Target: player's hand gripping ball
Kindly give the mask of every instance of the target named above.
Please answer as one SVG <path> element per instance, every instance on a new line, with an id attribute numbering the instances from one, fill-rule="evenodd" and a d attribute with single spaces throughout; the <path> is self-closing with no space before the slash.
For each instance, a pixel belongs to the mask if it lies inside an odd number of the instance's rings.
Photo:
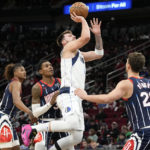
<path id="1" fill-rule="evenodd" d="M 70 14 L 74 14 L 72 13 L 75 12 L 77 16 L 83 16 L 85 19 L 88 15 L 88 8 L 84 3 L 80 2 L 76 2 L 73 4 L 72 5 L 70 8 Z"/>

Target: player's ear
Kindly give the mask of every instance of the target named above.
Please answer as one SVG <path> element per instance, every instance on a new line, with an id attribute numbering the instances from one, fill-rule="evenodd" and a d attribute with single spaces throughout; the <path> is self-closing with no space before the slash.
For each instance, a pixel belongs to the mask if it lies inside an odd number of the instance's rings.
<path id="1" fill-rule="evenodd" d="M 131 67 L 129 63 L 127 65 L 127 69 L 130 70 L 131 70 Z"/>
<path id="2" fill-rule="evenodd" d="M 39 72 L 39 74 L 42 74 L 42 69 L 40 69 Z"/>
<path id="3" fill-rule="evenodd" d="M 63 39 L 61 42 L 63 46 L 66 44 L 66 40 Z"/>

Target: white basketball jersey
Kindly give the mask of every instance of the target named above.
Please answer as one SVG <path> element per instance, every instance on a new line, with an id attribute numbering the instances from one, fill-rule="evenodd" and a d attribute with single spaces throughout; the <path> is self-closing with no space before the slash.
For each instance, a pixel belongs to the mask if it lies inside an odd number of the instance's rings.
<path id="1" fill-rule="evenodd" d="M 61 58 L 61 87 L 71 87 L 84 89 L 85 88 L 85 84 L 86 70 L 84 58 L 80 51 L 78 49 L 78 51 L 75 57 L 71 58 Z"/>

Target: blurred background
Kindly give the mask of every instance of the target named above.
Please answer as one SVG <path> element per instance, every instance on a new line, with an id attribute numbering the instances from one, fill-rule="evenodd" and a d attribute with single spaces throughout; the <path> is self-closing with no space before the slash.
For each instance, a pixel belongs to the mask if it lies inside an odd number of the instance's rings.
<path id="1" fill-rule="evenodd" d="M 57 46 L 56 41 L 57 36 L 66 29 L 72 30 L 75 35 L 80 36 L 81 26 L 75 23 L 71 20 L 69 15 L 64 14 L 64 6 L 72 4 L 77 1 L 71 0 L 0 0 L 0 100 L 7 83 L 3 76 L 4 68 L 7 64 L 21 62 L 26 68 L 28 77 L 27 78 L 23 85 L 23 100 L 26 105 L 30 107 L 31 103 L 31 88 L 40 78 L 35 70 L 40 59 L 46 59 L 50 60 L 54 68 L 56 77 L 60 77 L 60 53 L 61 49 Z M 150 0 L 97 0 L 82 0 L 82 2 L 92 5 L 89 9 L 93 10 L 89 14 L 87 18 L 88 23 L 90 24 L 90 19 L 96 17 L 103 22 L 101 29 L 104 45 L 105 55 L 101 60 L 87 63 L 87 67 L 86 90 L 91 94 L 106 93 L 113 89 L 119 80 L 126 78 L 125 67 L 126 59 L 129 52 L 138 51 L 143 53 L 146 58 L 146 64 L 141 73 L 140 73 L 142 77 L 150 78 Z M 108 105 L 99 105 L 83 101 L 86 129 L 84 135 L 83 142 L 75 147 L 78 149 L 98 149 L 104 150 L 111 149 L 121 149 L 124 144 L 132 132 L 126 113 L 123 100 L 121 100 Z M 23 123 L 28 123 L 28 119 L 24 113 L 18 111 L 17 120 L 14 120 L 16 128 L 20 136 L 20 128 Z M 95 45 L 94 35 L 91 35 L 91 39 L 89 43 L 80 50 L 84 51 L 93 50 Z M 113 2 L 114 7 L 108 9 Z M 27 149 L 27 148 L 22 145 L 22 149 Z M 116 4 L 121 4 L 121 8 Z M 131 4 L 129 8 L 125 7 Z M 100 9 L 103 4 L 103 9 Z"/>

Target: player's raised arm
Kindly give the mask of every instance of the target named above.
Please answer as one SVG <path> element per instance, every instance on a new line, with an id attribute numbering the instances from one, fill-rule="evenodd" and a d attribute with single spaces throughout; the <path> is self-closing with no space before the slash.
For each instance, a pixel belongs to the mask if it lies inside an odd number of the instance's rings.
<path id="1" fill-rule="evenodd" d="M 90 38 L 90 30 L 88 25 L 87 22 L 84 17 L 80 16 L 78 16 L 74 13 L 75 14 L 71 14 L 71 18 L 74 22 L 79 23 L 83 24 L 82 25 L 82 28 L 81 35 L 77 40 L 76 38 L 73 34 L 74 38 L 73 36 L 74 39 L 70 42 L 69 42 L 64 46 L 63 51 L 63 52 L 68 51 L 73 52 L 79 49 L 89 42 Z M 62 42 L 66 42 L 64 41 L 62 40 Z"/>
<path id="2" fill-rule="evenodd" d="M 101 35 L 101 21 L 98 21 L 98 18 L 95 19 L 94 17 L 93 20 L 90 20 L 91 25 L 90 29 L 91 31 L 95 36 L 96 45 L 95 46 L 95 50 L 93 51 L 86 52 L 82 52 L 83 55 L 86 62 L 102 58 L 104 54 L 103 45 L 103 43 Z"/>
<path id="3" fill-rule="evenodd" d="M 80 98 L 88 101 L 97 103 L 101 104 L 105 104 L 110 103 L 114 101 L 118 100 L 123 97 L 126 98 L 130 97 L 131 95 L 128 94 L 128 91 L 130 91 L 128 90 L 133 91 L 129 89 L 131 89 L 132 89 L 132 85 L 133 86 L 130 81 L 126 80 L 124 80 L 119 82 L 114 90 L 107 94 L 93 95 L 87 95 L 87 93 L 83 90 L 79 89 L 78 88 L 75 92 L 76 95 L 80 97 Z"/>

